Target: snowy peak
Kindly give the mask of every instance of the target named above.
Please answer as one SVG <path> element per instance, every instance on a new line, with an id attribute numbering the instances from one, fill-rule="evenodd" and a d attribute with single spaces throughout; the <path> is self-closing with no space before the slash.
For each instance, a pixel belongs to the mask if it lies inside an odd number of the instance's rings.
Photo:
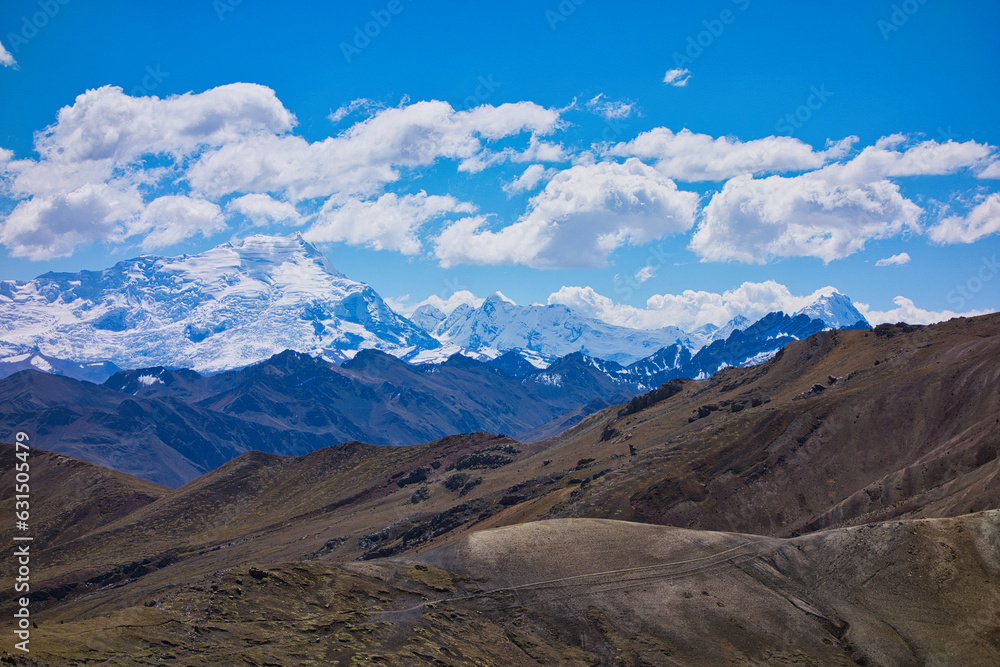
<path id="1" fill-rule="evenodd" d="M 478 309 L 463 303 L 428 331 L 444 345 L 454 345 L 470 351 L 487 350 L 498 352 L 518 351 L 533 363 L 536 357 L 558 358 L 576 352 L 620 363 L 631 363 L 652 354 L 661 348 L 679 342 L 690 344 L 685 333 L 676 327 L 653 330 L 638 330 L 613 325 L 581 315 L 563 305 L 519 306 L 499 292 L 493 292 Z M 435 312 L 418 310 L 417 321 L 422 325 L 430 325 Z"/>
<path id="2" fill-rule="evenodd" d="M 9 356 L 36 350 L 50 357 L 84 363 L 109 361 L 126 368 L 161 366 L 190 368 L 202 372 L 214 372 L 254 364 L 286 349 L 341 361 L 368 347 L 390 351 L 411 347 L 434 349 L 440 344 L 412 323 L 393 312 L 370 286 L 345 277 L 315 248 L 296 234 L 282 237 L 255 235 L 236 243 L 226 243 L 199 254 L 174 257 L 145 256 L 123 261 L 105 271 L 47 274 L 27 283 L 2 282 L 0 293 L 0 355 Z"/>
<path id="3" fill-rule="evenodd" d="M 512 305 L 517 305 L 514 301 L 507 297 L 500 291 L 493 291 L 486 299 L 486 303 L 491 303 L 495 304 L 500 303 Z"/>
<path id="4" fill-rule="evenodd" d="M 843 329 L 854 328 L 860 322 L 865 327 L 869 326 L 867 320 L 854 306 L 850 298 L 836 290 L 830 290 L 818 298 L 810 305 L 797 311 L 794 315 L 805 315 L 812 319 L 820 319 L 832 329 Z"/>
<path id="5" fill-rule="evenodd" d="M 430 304 L 426 304 L 419 307 L 411 314 L 409 319 L 420 328 L 429 333 L 432 332 L 446 319 L 447 315 L 438 308 Z"/>

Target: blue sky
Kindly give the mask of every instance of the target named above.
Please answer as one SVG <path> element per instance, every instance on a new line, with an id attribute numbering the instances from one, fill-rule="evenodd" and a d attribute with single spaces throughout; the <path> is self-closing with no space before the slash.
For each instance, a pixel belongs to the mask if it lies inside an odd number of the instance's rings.
<path id="1" fill-rule="evenodd" d="M 968 1 L 802 3 L 747 0 L 689 3 L 587 1 L 446 3 L 411 0 L 329 3 L 264 3 L 259 0 L 147 3 L 38 0 L 2 4 L 0 19 L 0 279 L 26 280 L 50 270 L 96 269 L 137 254 L 189 254 L 251 233 L 302 233 L 350 277 L 367 282 L 404 312 L 427 299 L 445 308 L 500 290 L 519 303 L 566 303 L 608 321 L 636 326 L 692 325 L 744 312 L 749 300 L 787 309 L 829 285 L 866 304 L 873 320 L 926 321 L 998 308 L 1000 232 L 1000 104 L 1000 4 Z"/>

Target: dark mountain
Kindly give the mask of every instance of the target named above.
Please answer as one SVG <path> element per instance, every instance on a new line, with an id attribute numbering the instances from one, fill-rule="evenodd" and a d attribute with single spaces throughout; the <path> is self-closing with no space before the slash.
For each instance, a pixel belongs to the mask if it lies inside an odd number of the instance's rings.
<path id="1" fill-rule="evenodd" d="M 688 347 L 676 344 L 661 349 L 651 356 L 624 367 L 607 361 L 593 360 L 592 365 L 601 369 L 624 386 L 647 391 L 675 378 L 687 378 L 704 379 L 727 367 L 741 367 L 759 364 L 771 358 L 788 343 L 802 339 L 830 328 L 824 320 L 801 314 L 789 316 L 781 312 L 772 312 L 743 329 L 736 329 L 725 339 L 717 340 L 693 353 Z M 869 329 L 868 324 L 862 320 L 844 330 Z"/>
<path id="2" fill-rule="evenodd" d="M 102 386 L 27 370 L 0 381 L 0 404 L 7 408 L 0 417 L 0 427 L 37 431 L 48 448 L 174 487 L 252 449 L 292 456 L 353 439 L 381 445 L 414 443 L 462 432 L 485 431 L 522 436 L 551 423 L 555 425 L 537 432 L 549 435 L 579 419 L 583 411 L 592 412 L 629 398 L 613 381 L 572 354 L 549 368 L 517 378 L 484 363 L 456 354 L 441 365 L 412 366 L 380 351 L 364 350 L 342 366 L 289 350 L 257 365 L 212 376 L 158 367 L 116 373 Z M 562 416 L 569 412 L 575 417 L 567 423 Z"/>
<path id="3" fill-rule="evenodd" d="M 33 434 L 38 445 L 167 486 L 176 486 L 216 468 L 242 453 L 252 450 L 262 450 L 292 455 L 335 444 L 338 440 L 323 434 L 277 427 L 238 418 L 169 396 L 133 396 L 98 385 L 27 369 L 0 381 L 0 403 L 6 407 L 0 414 L 0 430 L 11 433 L 22 430 Z"/>
<path id="4" fill-rule="evenodd" d="M 508 375 L 515 378 L 520 378 L 539 370 L 516 351 L 511 351 L 503 354 L 487 363 Z"/>

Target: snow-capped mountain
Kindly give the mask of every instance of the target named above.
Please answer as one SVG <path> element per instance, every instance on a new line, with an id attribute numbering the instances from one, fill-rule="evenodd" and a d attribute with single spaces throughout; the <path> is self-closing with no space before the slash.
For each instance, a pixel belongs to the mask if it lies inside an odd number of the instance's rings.
<path id="1" fill-rule="evenodd" d="M 407 348 L 435 349 L 439 343 L 409 321 L 393 312 L 370 286 L 345 277 L 315 248 L 295 234 L 283 237 L 255 235 L 237 244 L 224 244 L 200 254 L 175 257 L 144 256 L 124 261 L 106 270 L 46 274 L 29 282 L 0 281 L 0 356 L 7 357 L 38 351 L 47 357 L 83 363 L 110 362 L 124 368 L 163 365 L 212 372 L 258 363 L 288 348 L 339 362 L 368 347 L 392 352 Z"/>
<path id="2" fill-rule="evenodd" d="M 423 326 L 433 326 L 428 330 L 438 341 L 474 351 L 489 348 L 500 353 L 514 350 L 545 357 L 561 357 L 576 352 L 623 364 L 631 363 L 655 353 L 658 349 L 680 342 L 690 346 L 687 334 L 676 326 L 650 330 L 629 329 L 582 316 L 563 305 L 523 306 L 516 304 L 499 292 L 493 292 L 478 309 L 463 303 L 441 320 L 441 311 L 431 306 L 425 306 L 415 311 L 411 319 Z"/>
<path id="3" fill-rule="evenodd" d="M 394 313 L 371 287 L 342 275 L 319 251 L 296 234 L 283 237 L 257 235 L 195 255 L 172 257 L 145 256 L 123 261 L 106 270 L 46 274 L 28 282 L 0 281 L 0 378 L 27 367 L 99 381 L 116 368 L 164 366 L 210 373 L 247 366 L 289 349 L 340 363 L 364 349 L 379 349 L 414 364 L 440 364 L 456 353 L 486 362 L 513 351 L 539 369 L 575 352 L 609 366 L 603 371 L 632 383 L 647 384 L 667 375 L 712 373 L 720 364 L 739 365 L 764 360 L 799 333 L 775 332 L 738 337 L 740 349 L 720 345 L 756 325 L 740 315 L 721 328 L 708 324 L 688 334 L 675 326 L 651 330 L 630 329 L 583 316 L 563 305 L 518 305 L 496 291 L 478 308 L 463 304 L 449 313 L 424 305 L 408 319 Z M 790 318 L 809 323 L 807 335 L 823 328 L 844 328 L 868 324 L 846 296 L 831 289 Z M 725 354 L 708 356 L 708 349 L 725 349 Z"/>
<path id="4" fill-rule="evenodd" d="M 7 377 L 23 370 L 32 369 L 55 375 L 59 375 L 97 383 L 101 383 L 111 375 L 122 370 L 113 364 L 108 362 L 79 363 L 48 357 L 37 350 L 0 358 L 0 378 Z"/>
<path id="5" fill-rule="evenodd" d="M 834 290 L 820 297 L 811 304 L 798 311 L 792 315 L 805 315 L 812 319 L 820 319 L 832 329 L 842 329 L 855 328 L 859 323 L 865 327 L 869 326 L 867 320 L 854 306 L 850 298 L 843 294 Z"/>

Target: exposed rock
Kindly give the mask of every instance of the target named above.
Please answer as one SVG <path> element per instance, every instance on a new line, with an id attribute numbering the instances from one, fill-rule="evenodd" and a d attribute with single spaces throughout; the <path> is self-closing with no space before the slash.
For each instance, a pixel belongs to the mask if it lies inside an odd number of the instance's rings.
<path id="1" fill-rule="evenodd" d="M 398 486 L 402 488 L 403 487 L 411 484 L 423 482 L 427 480 L 430 471 L 426 468 L 421 466 L 412 471 L 397 482 Z"/>

